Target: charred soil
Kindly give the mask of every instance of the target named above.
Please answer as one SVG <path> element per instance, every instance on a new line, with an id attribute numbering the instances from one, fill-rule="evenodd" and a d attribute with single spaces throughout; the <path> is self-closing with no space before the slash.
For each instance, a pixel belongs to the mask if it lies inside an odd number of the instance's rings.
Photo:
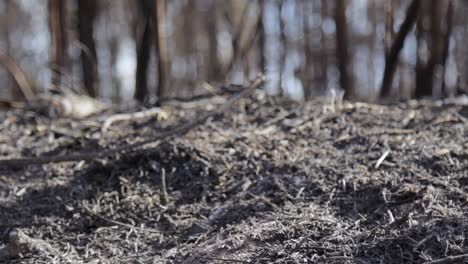
<path id="1" fill-rule="evenodd" d="M 49 248 L 24 248 L 13 258 L 0 260 L 6 263 L 49 263 L 54 260 L 63 263 L 373 263 L 422 263 L 451 258 L 465 263 L 468 259 L 468 190 L 468 106 L 427 102 L 412 102 L 385 106 L 345 102 L 338 105 L 317 101 L 298 103 L 257 92 L 252 96 L 239 102 L 230 111 L 212 118 L 186 135 L 160 141 L 130 152 L 91 161 L 27 166 L 20 168 L 0 168 L 0 247 L 9 246 L 12 232 L 21 232 L 34 239 L 46 243 Z M 192 104 L 168 107 L 169 118 L 162 120 L 151 118 L 117 123 L 104 133 L 100 130 L 104 119 L 115 113 L 111 111 L 84 120 L 52 119 L 27 111 L 12 111 L 0 114 L 0 157 L 5 158 L 62 155 L 107 149 L 143 140 L 217 107 L 217 103 Z"/>

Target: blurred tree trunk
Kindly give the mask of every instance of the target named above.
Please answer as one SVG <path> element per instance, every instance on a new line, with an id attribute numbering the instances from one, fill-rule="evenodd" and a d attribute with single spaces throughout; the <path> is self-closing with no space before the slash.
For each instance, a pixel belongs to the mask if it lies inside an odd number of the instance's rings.
<path id="1" fill-rule="evenodd" d="M 97 4 L 96 0 L 78 0 L 78 26 L 79 40 L 83 46 L 80 53 L 84 85 L 87 92 L 91 97 L 98 97 L 99 93 L 99 80 L 96 47 L 94 37 L 94 23 L 97 11 Z"/>
<path id="2" fill-rule="evenodd" d="M 336 34 L 336 43 L 338 67 L 340 74 L 340 84 L 345 93 L 345 98 L 352 98 L 355 94 L 353 88 L 353 83 L 351 75 L 349 71 L 351 60 L 348 51 L 348 34 L 347 30 L 346 7 L 346 0 L 336 0 L 335 12 Z"/>
<path id="3" fill-rule="evenodd" d="M 12 76 L 16 83 L 16 86 L 19 92 L 21 92 L 21 96 L 24 100 L 29 102 L 34 99 L 36 95 L 35 90 L 31 87 L 25 74 L 12 58 L 6 55 L 0 54 L 0 65 L 5 68 L 6 71 Z"/>
<path id="4" fill-rule="evenodd" d="M 394 16 L 393 18 L 394 13 L 395 1 L 393 0 L 389 0 L 391 1 L 385 1 L 384 5 L 385 19 L 385 37 L 384 41 L 385 49 L 386 54 L 388 54 L 393 40 L 394 34 L 393 23 L 394 25 Z"/>
<path id="5" fill-rule="evenodd" d="M 169 75 L 168 74 L 168 70 L 169 60 L 167 47 L 166 42 L 166 33 L 165 29 L 166 13 L 165 0 L 154 0 L 154 20 L 153 24 L 154 26 L 155 48 L 156 53 L 158 58 L 157 63 L 157 71 L 158 77 L 157 94 L 158 104 L 160 104 L 161 100 L 167 93 L 166 88 Z"/>
<path id="6" fill-rule="evenodd" d="M 4 0 L 4 8 L 2 16 L 5 18 L 3 27 L 1 28 L 3 41 L 5 46 L 4 50 L 6 56 L 10 57 L 12 56 L 11 51 L 10 29 L 11 25 L 10 21 L 13 14 L 13 0 Z M 7 74 L 3 84 L 10 88 L 11 90 L 12 99 L 15 101 L 24 101 L 25 98 L 19 87 L 17 83 L 12 81 L 12 77 L 11 79 Z"/>
<path id="7" fill-rule="evenodd" d="M 258 43 L 259 47 L 259 63 L 260 69 L 262 73 L 266 74 L 267 67 L 266 56 L 266 35 L 264 19 L 265 4 L 265 0 L 259 0 L 259 6 L 260 12 L 259 17 L 260 15 L 259 41 Z"/>
<path id="8" fill-rule="evenodd" d="M 65 1 L 59 0 L 49 0 L 48 4 L 49 12 L 49 24 L 51 35 L 51 42 L 53 50 L 53 54 L 52 59 L 53 59 L 52 72 L 52 79 L 51 81 L 54 89 L 60 90 L 61 80 L 61 73 L 64 68 L 65 64 L 66 35 L 65 28 Z"/>
<path id="9" fill-rule="evenodd" d="M 423 43 L 425 39 L 425 30 L 423 20 L 427 17 L 426 13 L 427 5 L 423 2 L 419 11 L 416 28 L 416 44 L 417 48 L 416 61 L 416 80 L 415 97 L 419 97 L 427 93 L 425 89 L 428 78 L 425 77 L 425 68 L 422 56 L 423 54 Z M 429 93 L 430 95 L 430 90 Z"/>
<path id="10" fill-rule="evenodd" d="M 250 5 L 255 1 L 248 1 L 244 2 L 240 1 L 232 1 L 231 4 L 235 12 L 230 12 L 232 13 L 232 17 L 228 14 L 230 14 L 229 10 L 225 9 L 225 16 L 226 20 L 230 25 L 232 30 L 231 34 L 232 34 L 231 42 L 232 48 L 232 54 L 229 60 L 223 70 L 222 75 L 227 76 L 234 69 L 242 51 L 243 47 L 242 43 L 244 39 L 249 25 L 248 12 L 251 8 Z"/>
<path id="11" fill-rule="evenodd" d="M 258 10 L 258 14 L 251 20 L 248 26 L 245 31 L 246 32 L 243 40 L 240 44 L 240 50 L 238 54 L 239 60 L 244 63 L 244 78 L 249 81 L 250 75 L 255 67 L 256 69 L 255 54 L 253 48 L 260 31 L 262 27 L 262 19 L 261 12 L 262 11 Z"/>
<path id="12" fill-rule="evenodd" d="M 179 12 L 181 16 L 181 29 L 175 37 L 174 42 L 178 48 L 176 56 L 180 58 L 185 68 L 184 74 L 183 74 L 181 82 L 185 89 L 184 89 L 183 93 L 178 93 L 178 95 L 193 95 L 196 88 L 190 83 L 193 79 L 197 78 L 197 70 L 198 70 L 194 64 L 195 45 L 193 45 L 193 41 L 197 35 L 197 26 L 194 22 L 198 19 L 196 12 L 196 1 L 186 1 Z"/>
<path id="13" fill-rule="evenodd" d="M 442 95 L 445 97 L 449 96 L 449 92 L 447 89 L 445 82 L 446 68 L 447 60 L 449 55 L 450 43 L 450 39 L 452 34 L 454 18 L 453 19 L 454 13 L 454 4 L 453 0 L 449 0 L 448 5 L 446 17 L 446 27 L 444 39 L 443 55 L 442 62 L 443 70 L 442 81 L 443 79 L 442 88 Z"/>
<path id="14" fill-rule="evenodd" d="M 1 27 L 2 33 L 3 42 L 5 43 L 5 48 L 4 48 L 6 55 L 10 56 L 11 54 L 11 48 L 10 31 L 10 27 L 12 26 L 10 23 L 11 17 L 14 13 L 13 0 L 4 0 L 4 8 L 2 16 L 4 17 L 4 25 Z"/>
<path id="15" fill-rule="evenodd" d="M 321 68 L 321 75 L 323 88 L 323 92 L 326 92 L 328 88 L 328 56 L 327 51 L 328 43 L 326 34 L 324 28 L 324 22 L 328 17 L 328 4 L 327 0 L 321 0 L 321 11 L 320 9 L 321 17 L 320 33 L 321 35 L 321 52 L 320 56 Z"/>
<path id="16" fill-rule="evenodd" d="M 284 71 L 287 53 L 287 48 L 288 48 L 286 35 L 285 30 L 285 20 L 283 16 L 282 17 L 282 12 L 284 9 L 285 0 L 279 0 L 278 5 L 280 29 L 280 39 L 281 47 L 279 63 L 279 76 L 278 91 L 278 95 L 282 96 L 284 93 L 283 81 Z"/>
<path id="17" fill-rule="evenodd" d="M 416 22 L 418 16 L 418 12 L 420 4 L 420 0 L 413 0 L 407 10 L 405 18 L 400 28 L 390 49 L 386 55 L 386 61 L 382 85 L 380 92 L 380 98 L 384 98 L 388 96 L 391 90 L 392 85 L 393 81 L 393 77 L 398 63 L 398 57 L 400 52 L 404 45 L 404 41 Z"/>
<path id="18" fill-rule="evenodd" d="M 218 2 L 216 1 L 211 1 L 210 4 L 211 7 L 209 13 L 211 13 L 211 17 L 204 18 L 207 27 L 208 41 L 209 60 L 208 71 L 208 79 L 214 81 L 218 81 L 222 79 L 221 74 L 221 66 L 218 55 L 218 42 L 217 38 L 218 32 L 218 20 L 217 18 L 218 10 L 217 6 Z"/>
<path id="19" fill-rule="evenodd" d="M 443 81 L 441 79 L 443 74 L 442 73 L 443 69 L 442 68 L 444 36 L 443 20 L 445 1 L 432 0 L 430 7 L 431 16 L 430 33 L 430 41 L 429 45 L 430 58 L 426 70 L 426 75 L 428 79 L 432 79 L 429 84 L 428 90 L 430 89 L 432 95 L 440 96 L 441 89 Z"/>
<path id="20" fill-rule="evenodd" d="M 420 19 L 426 19 L 423 21 L 428 21 L 429 23 L 420 22 L 420 26 L 418 28 L 418 34 L 425 34 L 429 35 L 426 39 L 429 57 L 426 64 L 423 64 L 420 60 L 417 64 L 417 83 L 415 97 L 420 98 L 426 96 L 441 96 L 442 87 L 444 86 L 443 82 L 444 60 L 444 49 L 445 37 L 447 29 L 444 23 L 444 18 L 448 9 L 448 1 L 441 1 L 433 0 L 424 2 L 425 6 L 424 12 Z M 422 41 L 421 35 L 418 41 Z"/>
<path id="21" fill-rule="evenodd" d="M 468 49 L 467 45 L 460 45 L 457 43 L 468 43 L 468 27 L 461 27 L 460 34 L 454 34 L 454 37 L 456 37 L 455 54 L 454 56 L 458 72 L 456 84 L 456 95 L 464 94 L 468 94 Z M 468 24 L 468 17 L 463 15 L 464 12 L 454 12 L 458 15 L 455 16 L 455 24 L 457 25 L 461 24 L 464 25 Z M 468 3 L 465 1 L 457 1 L 455 10 L 468 10 Z"/>
<path id="22" fill-rule="evenodd" d="M 148 0 L 139 0 L 137 4 L 138 4 L 138 11 L 136 24 L 138 28 L 143 27 L 143 31 L 137 30 L 136 34 L 137 56 L 136 74 L 135 91 L 134 98 L 140 102 L 144 102 L 147 97 L 148 97 L 149 93 L 147 81 L 147 75 L 148 67 L 150 59 L 152 39 L 152 31 L 153 33 L 152 25 L 152 13 L 153 5 L 152 1 Z"/>
<path id="23" fill-rule="evenodd" d="M 300 3 L 296 3 L 297 5 L 301 5 L 303 24 L 303 29 L 304 41 L 303 45 L 304 55 L 304 66 L 303 72 L 301 77 L 303 86 L 303 90 L 304 100 L 309 100 L 311 97 L 312 91 L 312 85 L 313 77 L 312 66 L 313 62 L 312 57 L 312 48 L 310 42 L 310 30 L 308 17 L 313 16 L 312 10 L 308 8 L 310 4 L 308 0 L 304 0 Z"/>
<path id="24" fill-rule="evenodd" d="M 110 56 L 109 58 L 110 62 L 111 69 L 110 67 L 111 83 L 112 91 L 111 98 L 112 102 L 116 104 L 120 104 L 121 102 L 121 82 L 119 78 L 118 74 L 116 70 L 117 61 L 118 57 L 119 39 L 117 36 L 113 35 L 107 40 Z"/>
<path id="25" fill-rule="evenodd" d="M 377 4 L 375 1 L 371 1 L 368 5 L 367 10 L 368 14 L 368 18 L 372 26 L 372 29 L 369 41 L 369 47 L 370 55 L 368 61 L 370 68 L 370 74 L 368 74 L 369 96 L 375 97 L 375 86 L 376 66 L 373 59 L 377 56 L 376 48 L 378 24 L 377 17 L 378 13 L 377 8 Z"/>

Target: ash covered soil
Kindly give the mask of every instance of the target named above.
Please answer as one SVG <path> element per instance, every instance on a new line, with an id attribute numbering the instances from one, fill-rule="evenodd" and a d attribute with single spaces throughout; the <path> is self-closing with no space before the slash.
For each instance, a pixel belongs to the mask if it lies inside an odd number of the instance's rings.
<path id="1" fill-rule="evenodd" d="M 206 263 L 424 263 L 438 260 L 459 263 L 468 261 L 468 208 L 468 106 L 422 102 L 413 102 L 384 106 L 346 102 L 337 105 L 316 101 L 301 103 L 267 96 L 260 91 L 236 104 L 230 112 L 217 116 L 185 135 L 154 143 L 134 151 L 92 161 L 28 166 L 21 168 L 0 167 L 0 247 L 9 247 L 11 233 L 20 232 L 37 241 L 46 243 L 49 247 L 24 249 L 12 259 L 0 259 L 5 263 Z M 143 140 L 218 107 L 220 102 L 212 101 L 167 107 L 168 119 L 149 118 L 116 123 L 106 133 L 101 132 L 102 121 L 115 112 L 109 111 L 85 120 L 51 119 L 31 112 L 18 110 L 0 114 L 0 158 L 64 155 L 108 149 Z"/>

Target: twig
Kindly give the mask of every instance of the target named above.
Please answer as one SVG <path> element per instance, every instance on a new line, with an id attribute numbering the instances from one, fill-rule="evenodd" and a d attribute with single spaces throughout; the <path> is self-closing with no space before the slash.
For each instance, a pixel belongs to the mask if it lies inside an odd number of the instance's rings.
<path id="1" fill-rule="evenodd" d="M 376 164 L 375 165 L 375 169 L 378 169 L 382 163 L 388 155 L 390 152 L 390 150 L 386 150 L 378 160 Z"/>
<path id="2" fill-rule="evenodd" d="M 324 257 L 319 260 L 321 260 L 327 262 L 345 261 L 352 261 L 360 263 L 368 263 L 360 259 L 352 257 L 340 256 L 331 256 L 329 257 Z"/>
<path id="3" fill-rule="evenodd" d="M 167 204 L 169 200 L 168 201 L 168 196 L 166 184 L 166 172 L 164 168 L 163 167 L 161 174 L 161 185 L 163 198 L 163 202 L 166 204 Z"/>
<path id="4" fill-rule="evenodd" d="M 250 263 L 247 261 L 233 259 L 219 258 L 211 257 L 207 257 L 199 256 L 199 258 L 209 260 L 214 260 L 223 262 L 227 262 L 242 263 Z"/>
<path id="5" fill-rule="evenodd" d="M 466 124 L 467 122 L 468 124 L 468 119 L 462 115 L 458 112 L 455 112 L 454 115 L 460 119 L 460 120 Z"/>
<path id="6" fill-rule="evenodd" d="M 152 228 L 148 228 L 140 227 L 125 223 L 115 220 L 107 218 L 96 213 L 95 213 L 83 203 L 82 205 L 83 207 L 89 214 L 102 220 L 116 225 L 125 227 L 136 230 L 145 231 L 147 232 L 161 234 L 166 232 L 159 230 Z"/>
<path id="7" fill-rule="evenodd" d="M 251 196 L 255 199 L 263 201 L 265 203 L 270 206 L 275 210 L 279 210 L 279 207 L 270 201 L 270 200 L 263 196 L 259 196 L 254 194 L 251 192 L 247 192 L 247 194 Z"/>
<path id="8" fill-rule="evenodd" d="M 305 187 L 301 187 L 297 193 L 295 197 L 295 199 L 299 199 L 301 195 L 305 189 Z"/>
<path id="9" fill-rule="evenodd" d="M 180 97 L 178 96 L 165 98 L 161 103 L 164 105 L 166 104 L 176 102 L 174 103 L 181 102 L 191 102 L 205 99 L 209 99 L 216 96 L 225 95 L 231 95 L 239 92 L 243 89 L 242 85 L 236 84 L 229 84 L 225 85 L 222 85 L 220 88 L 216 89 L 212 88 L 208 89 L 204 88 L 209 92 L 194 95 L 190 96 L 186 96 Z M 204 86 L 209 87 L 212 85 L 208 83 L 204 83 L 203 87 Z"/>
<path id="10" fill-rule="evenodd" d="M 88 161 L 100 158 L 116 155 L 123 152 L 134 150 L 145 145 L 165 139 L 172 138 L 176 136 L 185 134 L 197 127 L 205 123 L 209 118 L 228 111 L 236 102 L 245 97 L 258 88 L 264 83 L 264 75 L 259 75 L 248 87 L 239 93 L 233 96 L 223 105 L 214 110 L 204 114 L 192 121 L 178 126 L 174 128 L 159 134 L 149 139 L 134 143 L 125 145 L 112 149 L 104 149 L 93 152 L 85 153 L 80 153 L 65 155 L 46 157 L 21 158 L 11 159 L 0 159 L 0 168 L 11 167 L 20 167 L 30 165 L 35 165 L 66 162 Z"/>
<path id="11" fill-rule="evenodd" d="M 101 130 L 102 132 L 106 132 L 113 123 L 118 122 L 137 119 L 149 118 L 155 116 L 163 118 L 165 118 L 168 114 L 161 109 L 162 108 L 156 107 L 143 111 L 142 111 L 131 113 L 118 114 L 110 116 L 103 124 Z"/>
<path id="12" fill-rule="evenodd" d="M 423 264 L 443 264 L 460 263 L 464 263 L 464 261 L 468 260 L 468 254 L 464 254 L 460 255 L 450 256 L 444 258 L 433 261 L 426 262 Z"/>
<path id="13" fill-rule="evenodd" d="M 262 127 L 265 128 L 266 128 L 281 121 L 282 121 L 290 116 L 294 115 L 292 114 L 296 114 L 300 111 L 296 110 L 292 110 L 294 111 L 285 111 L 281 113 L 277 116 L 271 119 L 264 123 Z"/>
<path id="14" fill-rule="evenodd" d="M 433 233 L 432 233 L 428 235 L 414 245 L 413 250 L 414 251 L 416 252 L 420 246 L 427 242 L 430 239 L 436 235 Z"/>
<path id="15" fill-rule="evenodd" d="M 393 214 L 390 209 L 387 209 L 387 214 L 389 218 L 389 224 L 391 224 L 395 222 L 395 218 L 394 218 Z"/>

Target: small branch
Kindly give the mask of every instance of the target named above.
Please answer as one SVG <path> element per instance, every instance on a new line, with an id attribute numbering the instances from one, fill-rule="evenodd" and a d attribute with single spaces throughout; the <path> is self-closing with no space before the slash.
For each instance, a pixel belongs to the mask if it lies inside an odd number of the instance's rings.
<path id="1" fill-rule="evenodd" d="M 375 169 L 378 169 L 382 163 L 388 155 L 390 152 L 390 150 L 386 150 L 378 160 L 376 164 L 375 165 Z"/>
<path id="2" fill-rule="evenodd" d="M 167 117 L 167 113 L 160 108 L 159 107 L 155 107 L 144 111 L 142 111 L 131 113 L 119 114 L 113 115 L 106 119 L 102 126 L 101 131 L 105 132 L 109 129 L 111 125 L 117 122 L 132 120 L 139 119 L 148 118 L 156 116 L 159 119 L 164 119 Z"/>
<path id="3" fill-rule="evenodd" d="M 27 102 L 31 102 L 34 98 L 35 94 L 32 88 L 27 79 L 26 75 L 22 70 L 15 62 L 12 58 L 6 55 L 0 55 L 0 64 L 2 64 L 13 77 L 22 93 Z"/>
<path id="4" fill-rule="evenodd" d="M 166 172 L 164 168 L 163 167 L 161 174 L 161 184 L 163 199 L 163 201 L 166 205 L 169 202 L 168 197 L 167 189 L 166 184 Z"/>
<path id="5" fill-rule="evenodd" d="M 199 258 L 207 260 L 211 260 L 223 262 L 230 263 L 228 262 L 239 263 L 249 263 L 251 262 L 241 260 L 233 259 L 220 258 L 208 257 L 200 256 Z"/>
<path id="6" fill-rule="evenodd" d="M 204 124 L 209 118 L 227 112 L 236 102 L 245 97 L 258 88 L 264 83 L 264 76 L 260 75 L 245 89 L 239 93 L 233 96 L 223 105 L 212 111 L 205 113 L 191 122 L 187 122 L 174 128 L 159 134 L 149 139 L 134 143 L 125 145 L 112 149 L 103 149 L 98 151 L 85 153 L 85 152 L 73 154 L 47 157 L 20 158 L 14 159 L 0 159 L 0 168 L 13 167 L 21 167 L 29 165 L 36 165 L 45 164 L 66 162 L 89 161 L 110 156 L 114 156 L 120 153 L 131 151 L 144 146 L 164 139 L 166 140 L 173 137 L 185 134 L 195 128 Z"/>
<path id="7" fill-rule="evenodd" d="M 131 229 L 136 230 L 153 233 L 159 234 L 164 233 L 166 232 L 162 231 L 156 229 L 150 228 L 140 227 L 125 223 L 115 220 L 107 218 L 98 214 L 94 212 L 88 207 L 87 207 L 85 203 L 81 204 L 86 211 L 86 212 L 92 216 L 96 217 L 106 222 L 113 224 Z"/>
<path id="8" fill-rule="evenodd" d="M 468 254 L 463 254 L 461 255 L 449 256 L 438 260 L 426 262 L 423 264 L 443 264 L 462 263 L 466 263 L 464 262 L 468 260 Z"/>
<path id="9" fill-rule="evenodd" d="M 211 84 L 205 82 L 203 85 L 208 92 L 207 92 L 186 97 L 185 96 L 179 97 L 181 96 L 169 97 L 165 98 L 162 102 L 163 105 L 174 102 L 191 102 L 200 100 L 209 99 L 216 96 L 229 95 L 231 95 L 239 92 L 243 89 L 242 85 L 237 84 L 233 84 L 223 85 L 219 88 L 218 89 L 212 88 L 211 89 Z M 209 89 L 206 89 L 206 87 L 210 87 Z"/>

